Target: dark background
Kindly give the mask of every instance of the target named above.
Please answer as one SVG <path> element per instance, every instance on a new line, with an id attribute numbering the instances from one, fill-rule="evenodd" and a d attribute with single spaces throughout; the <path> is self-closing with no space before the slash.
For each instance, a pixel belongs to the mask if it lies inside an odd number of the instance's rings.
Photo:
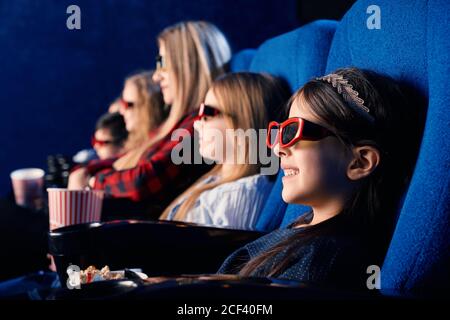
<path id="1" fill-rule="evenodd" d="M 240 0 L 236 1 L 222 0 L 81 0 L 0 0 L 0 104 L 2 112 L 0 131 L 0 196 L 10 190 L 9 172 L 15 169 L 26 167 L 40 167 L 45 169 L 46 155 L 60 153 L 71 156 L 78 150 L 89 147 L 89 139 L 97 118 L 106 111 L 109 104 L 120 93 L 124 77 L 137 70 L 153 68 L 156 49 L 155 36 L 165 27 L 182 20 L 195 19 L 207 20 L 217 25 L 227 36 L 234 52 L 247 48 L 256 48 L 265 40 L 317 19 L 340 19 L 354 0 Z M 81 8 L 81 30 L 70 30 L 66 29 L 67 7 L 74 4 Z"/>

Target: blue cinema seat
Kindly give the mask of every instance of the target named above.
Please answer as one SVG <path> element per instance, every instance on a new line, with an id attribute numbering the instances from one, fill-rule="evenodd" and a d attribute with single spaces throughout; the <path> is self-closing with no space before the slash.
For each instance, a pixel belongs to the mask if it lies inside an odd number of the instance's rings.
<path id="1" fill-rule="evenodd" d="M 327 73 L 339 67 L 352 66 L 374 70 L 391 76 L 414 87 L 421 95 L 427 98 L 428 105 L 423 138 L 413 177 L 401 208 L 395 232 L 382 268 L 381 279 L 381 287 L 386 290 L 409 291 L 449 286 L 450 266 L 449 262 L 450 246 L 449 218 L 450 214 L 450 91 L 448 87 L 450 80 L 450 23 L 450 2 L 445 0 L 399 0 L 395 1 L 385 0 L 376 1 L 381 13 L 381 29 L 368 29 L 366 25 L 367 18 L 371 15 L 365 12 L 374 1 L 362 0 L 355 3 L 341 21 L 335 35 L 328 60 Z"/>
<path id="2" fill-rule="evenodd" d="M 230 62 L 230 70 L 231 72 L 235 72 L 248 71 L 251 65 L 251 64 L 256 52 L 256 49 L 244 49 L 234 54 Z"/>
<path id="3" fill-rule="evenodd" d="M 292 92 L 294 92 L 310 79 L 323 74 L 325 70 L 329 51 L 335 30 L 337 25 L 337 21 L 319 20 L 306 25 L 290 32 L 268 40 L 259 47 L 250 67 L 250 71 L 257 72 L 265 72 L 282 78 L 287 82 Z M 266 231 L 275 229 L 278 227 L 284 227 L 301 214 L 309 210 L 307 206 L 293 205 L 288 205 L 281 199 L 282 181 L 282 172 L 280 171 L 274 186 L 258 221 L 257 226 L 258 230 L 262 230 Z"/>

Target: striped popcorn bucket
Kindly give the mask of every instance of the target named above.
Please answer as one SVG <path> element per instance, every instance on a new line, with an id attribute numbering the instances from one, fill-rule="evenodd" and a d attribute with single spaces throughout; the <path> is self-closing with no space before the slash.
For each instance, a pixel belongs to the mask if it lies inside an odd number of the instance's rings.
<path id="1" fill-rule="evenodd" d="M 100 190 L 70 190 L 62 188 L 47 188 L 48 195 L 50 230 L 69 225 L 93 222 L 99 222 L 101 218 L 101 215 L 104 192 Z"/>

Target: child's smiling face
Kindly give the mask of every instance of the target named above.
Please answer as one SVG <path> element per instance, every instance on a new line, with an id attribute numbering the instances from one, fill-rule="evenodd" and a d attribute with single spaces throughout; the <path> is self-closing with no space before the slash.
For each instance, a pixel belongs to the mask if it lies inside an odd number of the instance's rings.
<path id="1" fill-rule="evenodd" d="M 295 203 L 313 206 L 322 206 L 329 202 L 335 202 L 344 203 L 349 191 L 352 186 L 352 182 L 347 176 L 347 168 L 352 159 L 352 154 L 344 144 L 334 136 L 329 136 L 317 141 L 307 141 L 303 140 L 299 141 L 290 147 L 280 147 L 278 143 L 275 147 L 275 152 L 281 159 L 281 167 L 284 171 L 282 196 L 284 200 L 289 203 Z M 319 125 L 326 127 L 326 124 L 313 113 L 300 95 L 293 103 L 290 110 L 289 117 L 299 117 Z"/>

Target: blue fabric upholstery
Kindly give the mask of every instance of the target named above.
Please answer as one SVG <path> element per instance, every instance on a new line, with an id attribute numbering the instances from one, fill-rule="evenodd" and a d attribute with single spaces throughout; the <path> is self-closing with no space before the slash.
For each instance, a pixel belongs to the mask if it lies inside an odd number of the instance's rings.
<path id="1" fill-rule="evenodd" d="M 264 72 L 284 78 L 290 86 L 293 92 L 313 77 L 322 75 L 325 69 L 328 54 L 332 39 L 337 25 L 337 21 L 322 20 L 318 20 L 287 33 L 268 40 L 259 47 L 253 59 L 250 70 L 254 72 Z"/>
<path id="2" fill-rule="evenodd" d="M 259 47 L 253 59 L 250 70 L 254 72 L 265 72 L 283 78 L 289 85 L 293 92 L 302 86 L 305 82 L 314 77 L 322 75 L 324 72 L 329 50 L 337 22 L 324 20 L 319 20 L 306 25 L 293 31 L 268 40 Z M 307 207 L 295 205 L 288 205 L 281 199 L 282 182 L 281 184 L 282 172 L 278 174 L 277 180 L 267 201 L 257 225 L 257 230 L 272 230 L 280 226 L 281 222 L 284 227 L 302 213 L 306 211 Z M 288 207 L 289 216 L 285 216 L 286 207 Z"/>
<path id="3" fill-rule="evenodd" d="M 384 290 L 416 290 L 421 288 L 445 286 L 449 286 L 449 272 L 450 238 L 449 227 L 450 205 L 450 112 L 450 91 L 448 87 L 450 76 L 450 43 L 447 38 L 450 33 L 450 2 L 443 0 L 399 0 L 395 1 L 379 0 L 375 3 L 381 8 L 381 30 L 369 30 L 366 26 L 367 15 L 366 10 L 374 1 L 362 0 L 356 3 L 343 18 L 335 34 L 327 66 L 327 72 L 350 65 L 375 70 L 410 83 L 423 95 L 429 98 L 425 129 L 418 160 L 413 177 L 400 212 L 395 232 L 382 269 L 381 285 Z"/>
<path id="4" fill-rule="evenodd" d="M 231 72 L 233 72 L 248 71 L 249 69 L 256 51 L 255 49 L 244 49 L 233 55 L 233 56 L 230 62 L 230 68 Z"/>
<path id="5" fill-rule="evenodd" d="M 256 226 L 256 229 L 262 231 L 270 231 L 280 227 L 280 224 L 284 217 L 287 205 L 282 199 L 281 195 L 282 189 L 282 180 L 283 172 L 280 170 L 277 176 L 277 179 L 270 193 Z"/>
<path id="6" fill-rule="evenodd" d="M 280 226 L 281 228 L 285 228 L 300 216 L 311 211 L 311 209 L 309 206 L 293 204 L 288 204 L 283 219 Z"/>

